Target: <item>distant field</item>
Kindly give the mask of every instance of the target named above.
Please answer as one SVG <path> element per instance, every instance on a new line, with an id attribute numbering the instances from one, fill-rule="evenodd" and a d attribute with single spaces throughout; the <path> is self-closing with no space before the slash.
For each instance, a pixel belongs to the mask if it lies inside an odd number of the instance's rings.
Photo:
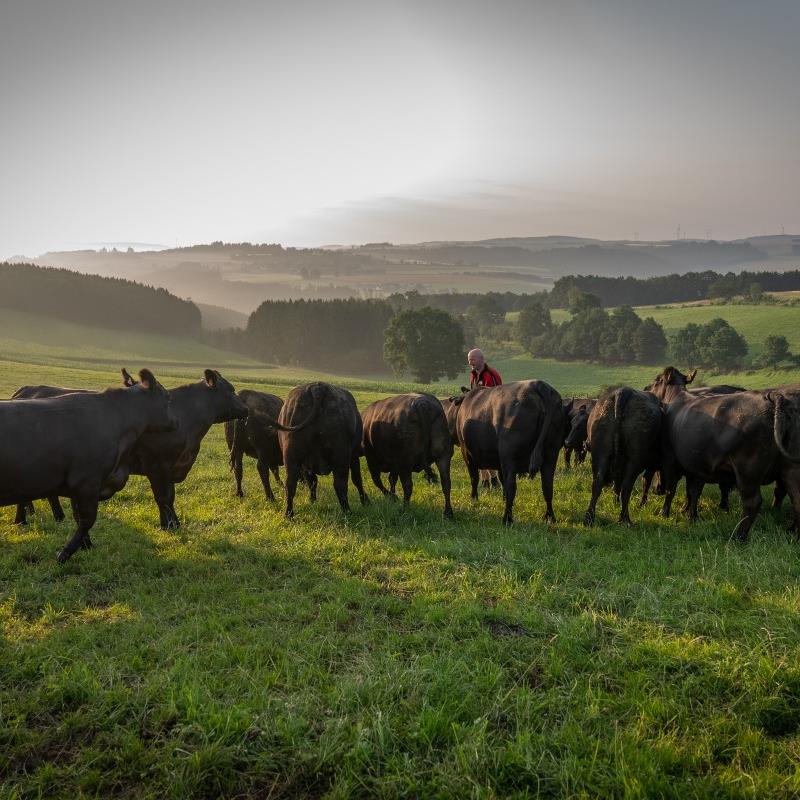
<path id="1" fill-rule="evenodd" d="M 0 798 L 292 798 L 795 797 L 800 793 L 797 765 L 800 730 L 800 549 L 785 533 L 784 515 L 764 512 L 747 547 L 726 542 L 740 512 L 720 513 L 713 487 L 701 500 L 701 523 L 659 518 L 657 501 L 634 513 L 634 527 L 620 527 L 611 491 L 600 499 L 597 528 L 581 527 L 591 481 L 588 466 L 556 474 L 556 525 L 544 525 L 539 482 L 520 481 L 514 528 L 502 527 L 500 492 L 486 492 L 473 504 L 460 454 L 453 460 L 455 521 L 442 520 L 440 490 L 417 480 L 410 509 L 381 498 L 363 475 L 372 504 L 342 517 L 326 477 L 315 507 L 301 489 L 294 521 L 283 520 L 279 506 L 265 503 L 251 458 L 246 461 L 245 499 L 235 499 L 222 429 L 216 425 L 206 438 L 194 470 L 176 494 L 181 530 L 161 532 L 146 480 L 136 477 L 100 510 L 92 550 L 79 552 L 62 568 L 53 561 L 71 526 L 54 523 L 42 506 L 27 529 L 12 526 L 12 508 L 0 508 Z M 41 320 L 4 318 L 0 340 L 0 395 L 23 383 L 48 382 L 100 387 L 112 380 L 117 365 L 156 364 L 167 386 L 197 378 L 209 358 L 238 384 L 285 391 L 314 373 L 265 366 L 190 342 L 82 331 Z M 543 376 L 568 395 L 620 380 L 643 386 L 655 368 L 624 370 L 529 360 L 506 351 L 497 363 L 507 378 Z M 360 407 L 406 384 L 336 377 L 353 389 Z"/>

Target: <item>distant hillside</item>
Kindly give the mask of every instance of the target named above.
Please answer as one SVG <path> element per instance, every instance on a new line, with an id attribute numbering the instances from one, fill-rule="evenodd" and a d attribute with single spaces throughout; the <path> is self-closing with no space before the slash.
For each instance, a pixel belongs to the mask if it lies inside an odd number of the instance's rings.
<path id="1" fill-rule="evenodd" d="M 196 303 L 202 315 L 202 326 L 204 330 L 217 330 L 227 328 L 245 328 L 247 325 L 248 315 L 226 307 L 200 303 Z"/>
<path id="2" fill-rule="evenodd" d="M 497 238 L 471 242 L 432 242 L 398 245 L 381 242 L 352 247 L 306 248 L 283 247 L 279 244 L 227 243 L 218 242 L 157 251 L 109 250 L 48 253 L 36 260 L 37 264 L 55 266 L 86 273 L 127 278 L 166 289 L 175 294 L 203 304 L 227 307 L 248 314 L 266 300 L 299 299 L 374 298 L 412 291 L 426 293 L 495 291 L 500 292 L 531 293 L 549 288 L 566 275 L 653 277 L 696 271 L 786 270 L 800 267 L 795 235 L 780 235 L 726 242 L 689 240 L 656 242 L 606 241 L 567 236 L 519 237 Z"/>
<path id="3" fill-rule="evenodd" d="M 45 268 L 31 264 L 13 264 L 0 262 L 0 308 L 32 313 L 77 323 L 119 330 L 147 331 L 154 333 L 194 336 L 200 332 L 201 313 L 194 304 L 173 295 L 163 289 L 157 289 L 124 279 L 81 274 L 64 269 Z"/>

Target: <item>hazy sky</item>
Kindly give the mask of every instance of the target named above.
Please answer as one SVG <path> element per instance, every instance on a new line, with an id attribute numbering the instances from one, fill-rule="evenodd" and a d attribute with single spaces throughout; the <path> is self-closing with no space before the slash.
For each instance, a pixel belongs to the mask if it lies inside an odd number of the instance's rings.
<path id="1" fill-rule="evenodd" d="M 668 238 L 680 227 L 689 235 L 728 238 L 756 233 L 800 230 L 800 4 L 799 0 L 545 1 L 428 0 L 424 2 L 151 0 L 0 0 L 0 256 L 120 241 L 184 244 L 221 239 L 309 244 L 401 241 L 558 233 L 607 237 Z"/>

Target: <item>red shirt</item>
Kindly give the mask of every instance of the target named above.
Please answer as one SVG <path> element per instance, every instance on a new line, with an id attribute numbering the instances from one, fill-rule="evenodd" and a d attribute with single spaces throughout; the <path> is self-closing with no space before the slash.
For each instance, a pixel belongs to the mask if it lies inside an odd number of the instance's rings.
<path id="1" fill-rule="evenodd" d="M 498 372 L 484 363 L 484 367 L 479 374 L 475 369 L 471 369 L 470 382 L 470 388 L 474 388 L 478 386 L 490 387 L 497 386 L 502 384 L 502 378 Z"/>

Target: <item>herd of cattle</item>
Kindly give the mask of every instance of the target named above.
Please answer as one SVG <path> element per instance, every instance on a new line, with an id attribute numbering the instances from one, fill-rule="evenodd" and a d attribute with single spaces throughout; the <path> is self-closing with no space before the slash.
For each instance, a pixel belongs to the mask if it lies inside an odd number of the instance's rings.
<path id="1" fill-rule="evenodd" d="M 399 479 L 406 504 L 412 495 L 412 472 L 424 472 L 429 481 L 437 480 L 430 466 L 436 465 L 447 517 L 452 517 L 450 465 L 455 444 L 460 447 L 471 481 L 471 497 L 477 500 L 480 469 L 498 470 L 505 503 L 503 523 L 511 525 L 518 477 L 540 474 L 547 521 L 554 521 L 553 484 L 559 453 L 564 448 L 567 469 L 573 454 L 580 464 L 590 452 L 593 477 L 591 499 L 583 522 L 593 525 L 598 497 L 605 486 L 612 485 L 620 503 L 620 522 L 630 523 L 629 504 L 634 482 L 643 474 L 642 506 L 657 475 L 657 491 L 664 496 L 662 514 L 668 517 L 679 480 L 686 477 L 686 512 L 695 521 L 699 497 L 706 482 L 720 484 L 723 509 L 732 488 L 739 490 L 744 515 L 731 535 L 745 540 L 761 506 L 761 486 L 775 483 L 775 505 L 788 493 L 793 506 L 795 530 L 800 520 L 800 385 L 752 392 L 732 385 L 688 388 L 694 377 L 669 366 L 643 391 L 625 387 L 609 390 L 598 399 L 564 399 L 551 385 L 539 380 L 518 381 L 491 388 L 478 388 L 443 400 L 426 393 L 408 393 L 375 401 L 360 414 L 350 391 L 319 381 L 294 388 L 285 399 L 253 390 L 236 391 L 216 370 L 206 370 L 202 381 L 166 391 L 149 370 L 141 370 L 138 381 L 122 369 L 124 387 L 99 391 L 28 385 L 0 404 L 0 505 L 17 505 L 16 523 L 24 524 L 35 500 L 47 499 L 57 520 L 65 518 L 58 498 L 68 497 L 77 529 L 57 556 L 63 563 L 78 549 L 91 547 L 90 531 L 96 519 L 99 501 L 113 496 L 133 473 L 148 477 L 163 528 L 178 527 L 174 484 L 184 481 L 195 461 L 203 438 L 213 424 L 223 422 L 238 496 L 242 496 L 243 455 L 254 457 L 267 499 L 274 500 L 269 473 L 281 484 L 278 468 L 284 466 L 285 515 L 292 517 L 298 482 L 304 482 L 315 500 L 318 475 L 333 474 L 333 487 L 343 511 L 348 511 L 348 477 L 365 505 L 368 501 L 362 482 L 360 456 L 364 455 L 371 478 L 383 495 L 393 495 Z"/>

